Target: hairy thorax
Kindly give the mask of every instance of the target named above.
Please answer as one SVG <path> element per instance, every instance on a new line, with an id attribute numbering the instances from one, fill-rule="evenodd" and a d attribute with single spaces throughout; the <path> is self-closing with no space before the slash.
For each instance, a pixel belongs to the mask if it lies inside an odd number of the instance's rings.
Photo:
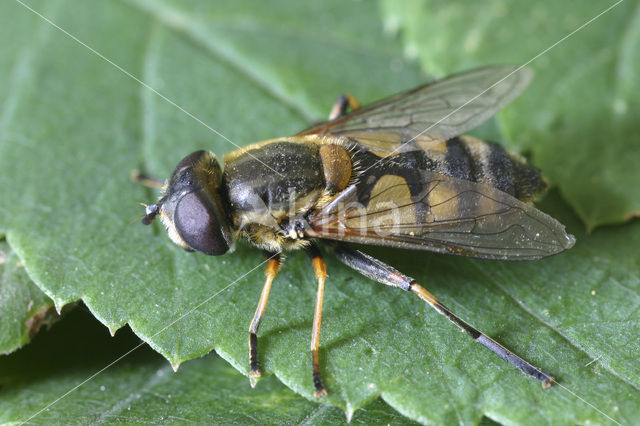
<path id="1" fill-rule="evenodd" d="M 304 220 L 307 214 L 322 208 L 340 191 L 348 185 L 352 178 L 351 157 L 348 150 L 338 138 L 307 137 L 277 139 L 250 146 L 232 153 L 225 157 L 225 168 L 223 179 L 230 207 L 233 226 L 240 237 L 263 249 L 276 251 L 300 248 L 308 244 L 291 228 L 294 222 Z"/>

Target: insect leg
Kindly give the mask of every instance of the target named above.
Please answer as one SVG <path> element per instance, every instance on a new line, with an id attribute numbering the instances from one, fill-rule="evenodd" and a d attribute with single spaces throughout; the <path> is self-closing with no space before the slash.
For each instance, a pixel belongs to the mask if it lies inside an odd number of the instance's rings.
<path id="1" fill-rule="evenodd" d="M 329 116 L 329 121 L 339 118 L 347 114 L 347 108 L 351 108 L 352 110 L 356 110 L 360 108 L 360 106 L 358 102 L 353 95 L 349 94 L 341 95 L 333 106 Z"/>
<path id="2" fill-rule="evenodd" d="M 281 262 L 279 254 L 265 253 L 268 259 L 265 271 L 266 279 L 255 314 L 249 328 L 249 347 L 250 369 L 249 375 L 252 388 L 256 385 L 256 378 L 261 376 L 261 373 L 258 360 L 257 345 L 257 334 L 267 303 L 272 283 L 279 270 Z"/>
<path id="3" fill-rule="evenodd" d="M 151 177 L 143 173 L 140 170 L 136 169 L 131 172 L 131 180 L 135 182 L 139 183 L 147 187 L 153 188 L 160 189 L 164 188 L 164 181 L 157 179 Z"/>
<path id="4" fill-rule="evenodd" d="M 405 275 L 388 265 L 366 254 L 338 244 L 335 249 L 336 254 L 339 260 L 366 276 L 378 282 L 412 292 L 426 302 L 460 328 L 475 340 L 528 375 L 542 382 L 545 388 L 549 386 L 555 377 L 522 359 L 486 335 L 468 324 L 452 312 L 412 278 Z"/>
<path id="5" fill-rule="evenodd" d="M 320 331 L 325 280 L 327 276 L 326 269 L 326 265 L 317 247 L 313 244 L 306 249 L 306 252 L 310 258 L 314 272 L 318 283 L 315 308 L 312 332 L 311 347 L 313 371 L 313 379 L 315 390 L 314 396 L 318 397 L 327 396 L 327 391 L 323 384 L 320 376 L 319 361 L 319 337 Z"/>

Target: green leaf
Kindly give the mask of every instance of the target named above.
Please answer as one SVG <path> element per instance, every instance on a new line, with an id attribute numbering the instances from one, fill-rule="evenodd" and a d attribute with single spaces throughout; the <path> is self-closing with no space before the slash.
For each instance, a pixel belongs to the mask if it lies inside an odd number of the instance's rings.
<path id="1" fill-rule="evenodd" d="M 263 282 L 261 253 L 244 246 L 221 259 L 187 253 L 171 244 L 159 225 L 147 228 L 131 221 L 143 212 L 136 201 L 151 202 L 157 195 L 129 181 L 129 172 L 136 167 L 165 178 L 185 154 L 204 147 L 221 155 L 233 146 L 15 2 L 0 4 L 2 36 L 17 42 L 0 44 L 0 226 L 31 277 L 60 307 L 79 298 L 113 332 L 125 324 L 175 366 L 215 350 L 241 372 L 248 371 L 247 331 Z M 329 271 L 321 335 L 321 369 L 331 394 L 320 402 L 336 405 L 351 413 L 380 397 L 404 415 L 425 423 L 477 423 L 485 416 L 505 423 L 607 423 L 607 415 L 628 424 L 640 414 L 637 307 L 640 303 L 637 251 L 640 240 L 640 223 L 599 230 L 588 237 L 559 195 L 553 192 L 540 207 L 560 219 L 579 240 L 575 248 L 554 258 L 532 263 L 508 264 L 420 253 L 373 249 L 369 251 L 416 278 L 458 314 L 527 359 L 558 376 L 561 385 L 545 390 L 465 336 L 445 319 L 411 295 L 376 284 L 343 267 L 327 253 Z M 207 2 L 57 2 L 28 2 L 54 22 L 239 145 L 296 132 L 326 114 L 337 95 L 349 90 L 365 103 L 424 81 L 415 66 L 403 64 L 401 46 L 384 36 L 377 10 L 357 3 L 237 2 L 214 6 Z M 266 373 L 273 373 L 288 387 L 313 401 L 309 345 L 315 289 L 314 277 L 304 256 L 291 253 L 277 279 L 259 335 L 260 358 Z M 237 393 L 249 380 L 238 378 Z"/>
<path id="2" fill-rule="evenodd" d="M 532 151 L 534 161 L 554 184 L 558 185 L 564 196 L 590 230 L 604 224 L 619 223 L 640 214 L 640 172 L 636 164 L 640 156 L 640 144 L 637 137 L 640 127 L 636 112 L 640 106 L 637 77 L 640 72 L 640 5 L 633 1 L 622 2 L 579 30 L 579 28 L 617 2 L 547 1 L 540 2 L 491 0 L 482 2 L 425 0 L 405 2 L 382 0 L 387 27 L 401 31 L 407 53 L 418 58 L 428 72 L 440 75 L 478 66 L 497 63 L 524 64 L 533 59 L 528 67 L 536 72 L 532 83 L 523 96 L 502 114 L 500 122 L 513 149 Z"/>
<path id="3" fill-rule="evenodd" d="M 265 379 L 258 388 L 250 392 L 248 382 L 242 382 L 247 389 L 239 392 L 238 382 L 244 380 L 241 375 L 214 353 L 194 361 L 175 373 L 160 356 L 145 345 L 137 349 L 121 361 L 110 365 L 117 358 L 141 344 L 129 329 L 121 330 L 113 340 L 85 310 L 77 309 L 71 313 L 49 333 L 39 336 L 32 345 L 8 357 L 0 358 L 0 420 L 3 424 L 26 421 L 32 417 L 36 423 L 74 424 L 155 423 L 262 424 L 347 424 L 343 411 L 328 405 L 319 405 L 296 395 L 273 378 Z M 379 400 L 355 414 L 351 424 L 411 424 Z M 71 394 L 64 396 L 67 391 L 91 378 Z M 55 401 L 53 405 L 39 413 L 46 406 Z M 107 367 L 100 375 L 90 377 Z"/>
<path id="4" fill-rule="evenodd" d="M 56 319 L 57 315 L 53 309 L 53 303 L 28 277 L 23 265 L 5 241 L 0 239 L 0 354 L 6 354 L 14 351 L 30 341 L 43 325 L 47 325 Z"/>

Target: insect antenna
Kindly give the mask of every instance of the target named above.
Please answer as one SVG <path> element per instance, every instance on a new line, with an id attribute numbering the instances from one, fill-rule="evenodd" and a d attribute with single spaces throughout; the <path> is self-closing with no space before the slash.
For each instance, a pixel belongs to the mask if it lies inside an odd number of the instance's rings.
<path id="1" fill-rule="evenodd" d="M 131 173 L 130 177 L 132 181 L 139 183 L 147 187 L 152 188 L 159 189 L 163 189 L 165 185 L 164 181 L 150 177 L 139 170 L 135 168 Z"/>
<path id="2" fill-rule="evenodd" d="M 139 218 L 142 218 L 142 222 L 144 225 L 148 225 L 152 223 L 158 213 L 160 208 L 158 204 L 147 205 L 143 203 L 138 203 L 147 209 L 145 214 L 140 216 Z"/>

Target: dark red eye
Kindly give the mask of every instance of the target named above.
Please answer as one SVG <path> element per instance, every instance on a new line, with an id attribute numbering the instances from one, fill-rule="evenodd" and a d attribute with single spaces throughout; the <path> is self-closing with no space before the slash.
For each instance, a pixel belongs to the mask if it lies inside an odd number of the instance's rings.
<path id="1" fill-rule="evenodd" d="M 220 255 L 228 252 L 229 246 L 222 233 L 221 226 L 214 213 L 213 207 L 201 190 L 185 194 L 180 200 L 176 206 L 174 216 L 174 224 L 177 231 L 180 236 L 189 247 L 200 252 L 211 255 Z"/>

